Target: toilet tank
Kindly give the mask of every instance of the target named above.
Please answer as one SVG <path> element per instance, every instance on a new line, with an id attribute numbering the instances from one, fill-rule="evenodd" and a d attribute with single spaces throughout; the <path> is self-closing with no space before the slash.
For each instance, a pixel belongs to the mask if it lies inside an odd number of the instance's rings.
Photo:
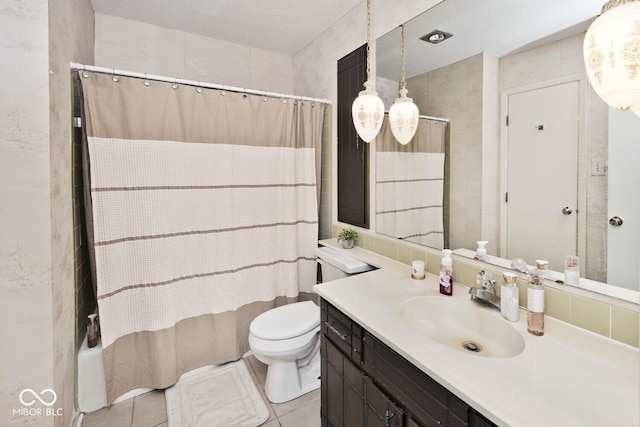
<path id="1" fill-rule="evenodd" d="M 322 276 L 322 282 L 326 282 L 346 277 L 375 269 L 375 267 L 347 255 L 342 252 L 336 250 L 329 247 L 325 247 L 321 246 L 316 249 L 316 255 L 321 266 Z"/>

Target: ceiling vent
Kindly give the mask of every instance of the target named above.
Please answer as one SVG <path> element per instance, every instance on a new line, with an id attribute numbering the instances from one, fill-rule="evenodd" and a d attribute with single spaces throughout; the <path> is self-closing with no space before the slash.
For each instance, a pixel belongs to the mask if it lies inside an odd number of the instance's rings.
<path id="1" fill-rule="evenodd" d="M 433 44 L 437 44 L 442 42 L 447 39 L 453 36 L 452 34 L 439 30 L 435 30 L 419 38 L 422 40 Z"/>

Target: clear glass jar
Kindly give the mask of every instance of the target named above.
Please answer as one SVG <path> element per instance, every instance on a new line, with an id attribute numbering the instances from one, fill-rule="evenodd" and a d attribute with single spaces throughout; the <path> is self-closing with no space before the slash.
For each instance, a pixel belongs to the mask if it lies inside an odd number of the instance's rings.
<path id="1" fill-rule="evenodd" d="M 570 285 L 579 286 L 580 268 L 579 261 L 579 257 L 574 255 L 568 255 L 565 257 L 564 274 L 564 283 Z"/>
<path id="2" fill-rule="evenodd" d="M 510 321 L 516 322 L 519 318 L 519 290 L 516 281 L 517 277 L 516 274 L 509 272 L 503 272 L 503 279 L 504 281 L 501 287 L 501 312 L 504 318 Z"/>

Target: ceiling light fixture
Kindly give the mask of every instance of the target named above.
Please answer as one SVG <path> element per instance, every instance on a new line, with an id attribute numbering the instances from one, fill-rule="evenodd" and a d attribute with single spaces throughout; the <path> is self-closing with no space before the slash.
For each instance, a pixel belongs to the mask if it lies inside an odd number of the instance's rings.
<path id="1" fill-rule="evenodd" d="M 620 111 L 630 110 L 640 116 L 640 0 L 611 0 L 602 7 L 601 15 L 592 23 L 586 34 L 584 42 L 584 58 L 587 74 L 590 82 L 596 93 L 610 106 Z"/>
<path id="2" fill-rule="evenodd" d="M 413 103 L 412 99 L 407 97 L 408 90 L 406 89 L 405 70 L 405 28 L 402 24 L 401 29 L 402 44 L 401 42 L 401 78 L 399 96 L 389 110 L 389 120 L 391 129 L 394 136 L 402 145 L 406 145 L 413 137 L 417 129 L 419 111 L 417 106 Z"/>
<path id="3" fill-rule="evenodd" d="M 435 30 L 419 38 L 422 40 L 433 44 L 437 44 L 453 36 L 452 34 L 439 30 Z"/>
<path id="4" fill-rule="evenodd" d="M 367 143 L 373 140 L 379 132 L 382 124 L 384 113 L 384 103 L 379 97 L 372 82 L 370 80 L 370 8 L 370 0 L 367 0 L 367 35 L 366 58 L 367 64 L 366 69 L 367 79 L 364 84 L 365 90 L 359 92 L 359 96 L 355 99 L 352 105 L 352 117 L 355 128 L 360 138 Z"/>

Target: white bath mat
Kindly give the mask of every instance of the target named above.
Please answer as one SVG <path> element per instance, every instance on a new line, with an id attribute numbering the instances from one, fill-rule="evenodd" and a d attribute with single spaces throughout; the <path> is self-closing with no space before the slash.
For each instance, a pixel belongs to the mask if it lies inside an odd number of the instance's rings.
<path id="1" fill-rule="evenodd" d="M 169 388 L 165 392 L 169 427 L 215 427 L 219 426 L 250 427 L 255 427 L 266 421 L 269 416 L 269 411 L 253 381 L 244 360 L 217 366 L 207 366 L 193 370 L 181 376 L 175 385 Z"/>

